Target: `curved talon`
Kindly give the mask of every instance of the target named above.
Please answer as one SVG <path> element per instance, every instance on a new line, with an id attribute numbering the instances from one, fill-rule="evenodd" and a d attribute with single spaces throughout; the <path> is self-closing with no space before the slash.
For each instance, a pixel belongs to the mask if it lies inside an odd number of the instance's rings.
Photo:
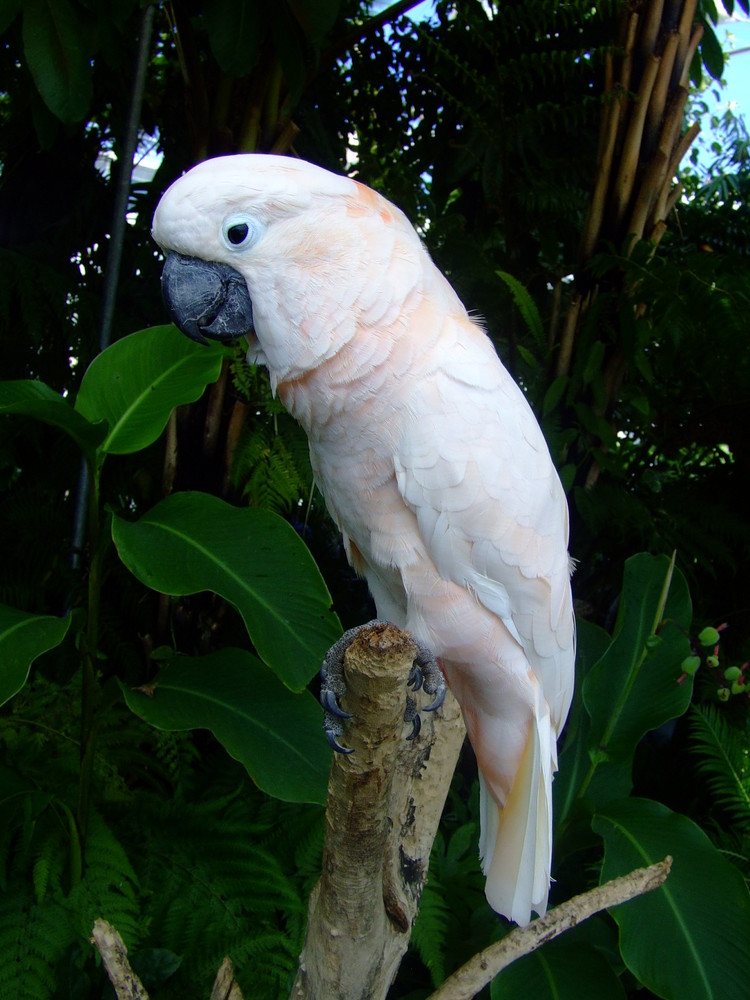
<path id="1" fill-rule="evenodd" d="M 434 700 L 431 704 L 423 706 L 423 711 L 431 712 L 437 710 L 443 705 L 445 698 L 445 685 L 441 685 L 437 692 Z"/>
<path id="2" fill-rule="evenodd" d="M 343 746 L 338 742 L 336 733 L 328 729 L 324 729 L 327 741 L 333 750 L 338 753 L 348 755 L 354 752 L 353 748 L 348 748 Z"/>
<path id="3" fill-rule="evenodd" d="M 415 662 L 412 667 L 409 677 L 406 685 L 416 691 L 422 687 L 424 678 L 423 673 L 418 663 Z"/>
<path id="4" fill-rule="evenodd" d="M 351 713 L 346 712 L 339 704 L 335 693 L 330 689 L 321 689 L 320 700 L 325 710 L 342 719 L 350 719 L 353 717 Z"/>
<path id="5" fill-rule="evenodd" d="M 419 714 L 416 712 L 412 720 L 411 718 L 412 730 L 405 738 L 408 742 L 414 740 L 419 734 L 421 730 L 421 719 Z"/>

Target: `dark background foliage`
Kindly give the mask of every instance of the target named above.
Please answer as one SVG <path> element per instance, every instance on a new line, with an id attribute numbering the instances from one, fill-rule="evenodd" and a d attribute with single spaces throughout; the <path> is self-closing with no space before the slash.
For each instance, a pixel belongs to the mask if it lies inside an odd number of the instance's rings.
<path id="1" fill-rule="evenodd" d="M 748 344 L 750 298 L 747 131 L 730 113 L 718 126 L 712 169 L 683 164 L 684 195 L 656 252 L 615 233 L 584 260 L 580 242 L 595 176 L 607 54 L 620 52 L 622 3 L 438 1 L 433 19 L 417 23 L 399 14 L 414 4 L 396 3 L 383 14 L 353 0 L 173 2 L 154 6 L 137 145 L 160 153 L 155 175 L 132 181 L 111 329 L 102 320 L 118 182 L 132 171 L 123 156 L 145 8 L 128 1 L 16 0 L 0 10 L 0 334 L 3 379 L 38 379 L 73 398 L 101 343 L 162 322 L 158 254 L 148 234 L 154 206 L 170 181 L 201 158 L 234 151 L 288 151 L 363 180 L 403 207 L 467 305 L 482 317 L 499 353 L 534 405 L 569 494 L 577 603 L 584 620 L 612 631 L 625 560 L 635 552 L 676 553 L 693 601 L 693 633 L 726 622 L 715 667 L 702 657 L 689 714 L 642 741 L 635 754 L 634 790 L 694 818 L 743 867 L 748 853 L 747 695 L 725 679 L 724 670 L 750 658 Z M 211 594 L 168 601 L 145 590 L 115 558 L 104 558 L 100 597 L 99 726 L 82 882 L 74 856 L 72 811 L 80 810 L 81 644 L 92 550 L 70 563 L 80 499 L 78 450 L 60 431 L 25 417 L 0 416 L 0 603 L 28 612 L 59 616 L 73 609 L 74 625 L 62 646 L 37 660 L 30 683 L 0 715 L 3 796 L 0 937 L 11 960 L 0 981 L 28 996 L 106 996 L 106 987 L 85 943 L 93 917 L 102 911 L 137 942 L 145 980 L 164 997 L 184 992 L 185 982 L 205 986 L 226 950 L 245 973 L 246 996 L 282 996 L 302 942 L 305 900 L 314 879 L 323 834 L 319 806 L 290 806 L 266 797 L 207 733 L 168 733 L 148 727 L 126 709 L 116 680 L 138 685 L 153 677 L 153 651 L 167 645 L 190 656 L 245 642 L 236 611 Z M 272 398 L 263 373 L 247 370 L 238 356 L 201 400 L 180 409 L 164 437 L 139 452 L 108 460 L 100 482 L 102 507 L 137 518 L 174 490 L 207 490 L 239 506 L 271 509 L 290 521 L 313 552 L 345 626 L 371 617 L 366 589 L 352 574 L 311 479 L 304 437 Z M 432 862 L 434 879 L 394 996 L 419 996 L 498 932 L 483 899 L 474 848 L 477 809 L 469 756 L 458 772 Z M 572 297 L 599 289 L 580 331 L 571 367 L 561 383 L 556 369 L 563 317 Z M 696 11 L 707 30 L 690 72 L 696 88 L 721 75 L 722 59 L 711 26 L 716 10 L 706 1 Z M 618 349 L 625 360 L 616 392 L 606 395 L 607 362 Z M 560 873 L 575 888 L 570 866 L 600 862 L 578 844 Z M 515 277 L 528 295 L 519 301 L 500 271 Z M 613 925 L 601 926 L 601 951 L 613 947 Z"/>

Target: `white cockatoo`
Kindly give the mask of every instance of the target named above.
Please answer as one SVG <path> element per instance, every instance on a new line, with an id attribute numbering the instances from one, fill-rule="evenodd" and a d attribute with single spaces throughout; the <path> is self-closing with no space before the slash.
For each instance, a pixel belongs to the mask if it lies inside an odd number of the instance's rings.
<path id="1" fill-rule="evenodd" d="M 520 924 L 546 911 L 552 848 L 552 777 L 557 765 L 557 739 L 567 715 L 573 690 L 575 637 L 571 595 L 567 503 L 542 434 L 525 397 L 501 363 L 488 338 L 434 264 L 402 211 L 363 184 L 297 159 L 249 153 L 208 160 L 194 167 L 166 190 L 155 212 L 152 234 L 166 256 L 162 288 L 173 320 L 193 339 L 248 337 L 248 361 L 268 367 L 272 388 L 307 433 L 315 479 L 340 530 L 351 565 L 367 579 L 380 617 L 404 628 L 435 653 L 461 709 L 479 765 L 481 793 L 481 856 L 490 906 Z"/>

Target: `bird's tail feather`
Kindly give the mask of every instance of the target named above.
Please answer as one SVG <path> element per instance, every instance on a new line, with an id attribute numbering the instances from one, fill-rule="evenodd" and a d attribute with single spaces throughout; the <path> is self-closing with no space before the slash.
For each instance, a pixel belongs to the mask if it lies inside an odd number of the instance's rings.
<path id="1" fill-rule="evenodd" d="M 486 877 L 486 896 L 493 909 L 522 925 L 530 922 L 532 909 L 542 916 L 546 912 L 551 862 L 552 834 L 552 778 L 554 745 L 548 713 L 532 720 L 525 747 L 512 788 L 502 807 L 491 793 L 491 781 L 482 773 L 480 760 L 480 807 L 481 827 L 480 852 Z"/>

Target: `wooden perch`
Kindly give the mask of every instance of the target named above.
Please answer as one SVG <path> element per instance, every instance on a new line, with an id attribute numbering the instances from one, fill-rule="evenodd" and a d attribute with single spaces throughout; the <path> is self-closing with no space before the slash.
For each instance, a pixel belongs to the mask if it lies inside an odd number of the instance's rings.
<path id="1" fill-rule="evenodd" d="M 100 953 L 104 967 L 115 991 L 117 1000 L 149 1000 L 149 996 L 138 977 L 132 969 L 127 956 L 127 949 L 121 936 L 114 926 L 102 919 L 97 919 L 94 924 L 91 941 Z M 217 974 L 209 1000 L 243 1000 L 242 993 L 234 976 L 231 960 L 226 956 Z"/>
<path id="2" fill-rule="evenodd" d="M 97 919 L 94 924 L 91 940 L 100 953 L 105 969 L 115 991 L 117 1000 L 148 1000 L 148 995 L 138 977 L 132 970 L 127 957 L 127 949 L 121 936 L 113 926 L 103 919 Z"/>
<path id="3" fill-rule="evenodd" d="M 430 996 L 428 1000 L 470 1000 L 501 971 L 513 962 L 597 913 L 620 904 L 658 888 L 665 880 L 671 868 L 672 858 L 668 856 L 662 861 L 645 868 L 640 868 L 571 899 L 525 927 L 517 927 L 501 940 L 480 952 L 452 975 Z"/>
<path id="4" fill-rule="evenodd" d="M 231 961 L 227 955 L 224 960 L 217 974 L 211 993 L 210 1000 L 244 1000 L 238 984 L 234 976 L 233 967 Z"/>
<path id="5" fill-rule="evenodd" d="M 291 997 L 295 1000 L 377 1000 L 385 997 L 406 950 L 427 874 L 430 851 L 465 732 L 458 704 L 449 692 L 439 712 L 422 714 L 422 730 L 414 741 L 405 740 L 410 726 L 404 723 L 408 678 L 417 651 L 409 636 L 391 625 L 381 624 L 365 627 L 346 652 L 344 668 L 347 690 L 343 705 L 354 717 L 345 730 L 344 740 L 354 753 L 334 756 L 329 782 L 326 832 L 321 879 L 311 894 L 306 939 Z"/>

